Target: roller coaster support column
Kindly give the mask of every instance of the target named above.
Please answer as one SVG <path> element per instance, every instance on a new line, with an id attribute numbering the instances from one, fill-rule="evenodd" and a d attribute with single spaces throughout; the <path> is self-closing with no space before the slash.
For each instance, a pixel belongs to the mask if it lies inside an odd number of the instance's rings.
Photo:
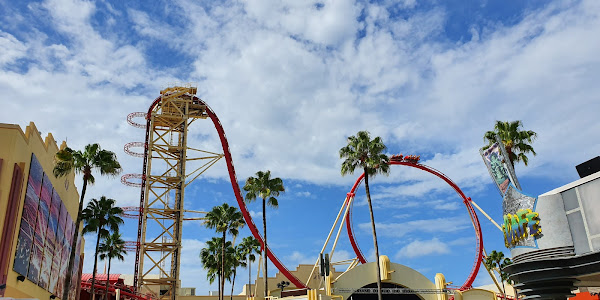
<path id="1" fill-rule="evenodd" d="M 184 195 L 185 187 L 207 168 L 213 165 L 223 155 L 214 153 L 209 156 L 195 158 L 189 157 L 188 150 L 204 151 L 191 148 L 187 145 L 188 126 L 195 120 L 207 118 L 206 106 L 195 99 L 196 87 L 169 87 L 161 92 L 161 96 L 155 100 L 148 113 L 147 135 L 145 157 L 146 161 L 144 173 L 142 177 L 143 186 L 142 225 L 139 255 L 139 264 L 137 276 L 138 291 L 144 293 L 160 291 L 157 298 L 175 300 L 180 282 L 180 268 L 182 232 L 182 223 L 184 219 Z M 201 159 L 210 160 L 205 165 L 186 175 L 186 162 Z M 187 183 L 187 177 L 194 177 Z"/>
<path id="2" fill-rule="evenodd" d="M 353 195 L 348 194 L 340 209 L 336 218 L 325 241 L 322 249 L 320 253 L 323 254 L 326 249 L 327 246 L 334 231 L 335 227 L 336 227 L 344 209 L 349 203 L 352 199 Z M 320 260 L 318 257 L 306 281 L 306 285 L 309 286 L 311 280 L 315 270 L 316 270 Z M 347 213 L 347 209 L 344 215 L 344 218 Z"/>

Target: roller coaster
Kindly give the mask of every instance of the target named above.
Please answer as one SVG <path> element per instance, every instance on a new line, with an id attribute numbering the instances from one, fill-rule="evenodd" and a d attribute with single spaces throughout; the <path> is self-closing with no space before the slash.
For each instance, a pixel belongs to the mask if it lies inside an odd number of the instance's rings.
<path id="1" fill-rule="evenodd" d="M 229 177 L 237 203 L 252 234 L 264 248 L 264 242 L 246 206 L 237 180 L 229 145 L 224 129 L 216 114 L 205 102 L 195 95 L 197 91 L 195 87 L 189 85 L 171 87 L 161 91 L 159 96 L 152 103 L 147 112 L 138 112 L 128 115 L 127 120 L 130 125 L 145 130 L 145 141 L 128 143 L 124 148 L 126 153 L 143 159 L 143 172 L 139 174 L 126 174 L 121 179 L 124 184 L 140 188 L 140 204 L 138 208 L 129 208 L 126 213 L 130 216 L 138 216 L 138 230 L 137 241 L 127 245 L 136 251 L 134 286 L 138 288 L 138 293 L 148 293 L 152 286 L 169 287 L 160 293 L 157 298 L 175 300 L 179 282 L 182 224 L 183 220 L 199 218 L 184 218 L 183 204 L 185 188 L 221 158 L 225 159 Z M 415 168 L 437 176 L 454 189 L 466 207 L 475 231 L 476 241 L 476 257 L 471 271 L 460 290 L 469 289 L 478 273 L 483 254 L 483 244 L 481 228 L 470 198 L 466 197 L 457 185 L 441 172 L 419 163 L 419 156 L 391 156 L 390 164 Z M 346 196 L 321 252 L 324 253 L 332 237 L 335 227 L 339 228 L 329 253 L 332 258 L 344 223 L 351 246 L 357 256 L 349 262 L 348 270 L 359 264 L 363 264 L 367 262 L 356 241 L 352 228 L 352 205 L 356 190 L 365 178 L 363 173 L 356 181 Z M 215 127 L 223 150 L 223 154 L 196 149 L 188 146 L 188 128 L 195 120 L 210 119 Z M 292 274 L 267 246 L 266 252 L 269 259 L 282 274 L 298 288 L 306 288 L 310 279 L 304 282 Z M 201 162 L 201 166 L 192 172 L 186 172 L 187 162 Z M 145 123 L 136 122 L 134 118 L 145 118 Z M 133 148 L 143 148 L 143 152 L 134 152 Z M 151 272 L 158 272 L 160 277 L 150 276 Z M 316 261 L 313 272 L 318 268 Z"/>

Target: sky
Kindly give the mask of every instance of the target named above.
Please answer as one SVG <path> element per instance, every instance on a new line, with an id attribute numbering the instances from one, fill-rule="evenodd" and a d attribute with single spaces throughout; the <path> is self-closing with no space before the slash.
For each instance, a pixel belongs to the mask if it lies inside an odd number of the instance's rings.
<path id="1" fill-rule="evenodd" d="M 292 270 L 300 263 L 314 263 L 344 199 L 359 174 L 341 176 L 338 150 L 346 144 L 346 138 L 362 129 L 382 138 L 389 154 L 420 154 L 421 162 L 443 172 L 499 223 L 501 219 L 501 199 L 478 152 L 484 143 L 482 136 L 497 121 L 521 120 L 525 128 L 539 134 L 533 144 L 538 156 L 530 156 L 529 167 L 519 163 L 515 169 L 525 193 L 536 196 L 577 179 L 575 166 L 599 155 L 600 63 L 600 2 L 595 0 L 519 1 L 513 0 L 293 1 L 257 0 L 223 1 L 84 1 L 70 0 L 18 1 L 0 0 L 0 122 L 20 125 L 24 129 L 32 120 L 43 135 L 51 132 L 59 144 L 65 139 L 70 147 L 78 150 L 93 142 L 116 153 L 125 173 L 141 173 L 142 161 L 123 152 L 124 143 L 144 140 L 144 131 L 126 124 L 128 113 L 146 111 L 161 89 L 176 83 L 192 83 L 198 87 L 198 94 L 219 116 L 228 138 L 240 185 L 255 172 L 265 169 L 282 178 L 287 191 L 279 197 L 279 209 L 267 211 L 269 244 L 283 263 Z M 439 271 L 457 286 L 464 283 L 475 258 L 475 235 L 466 210 L 453 190 L 436 177 L 411 168 L 393 167 L 390 175 L 370 179 L 380 250 L 394 262 L 412 267 L 432 280 Z M 236 204 L 223 159 L 186 189 L 185 208 L 205 211 L 223 203 Z M 214 234 L 197 221 L 184 224 L 181 278 L 183 287 L 196 287 L 199 295 L 218 288 L 208 283 L 197 254 Z M 97 178 L 96 184 L 87 188 L 86 201 L 104 195 L 124 206 L 139 206 L 139 189 L 123 186 L 118 178 Z M 361 185 L 353 211 L 353 226 L 361 249 L 372 262 L 374 255 L 369 216 L 364 191 Z M 216 131 L 208 121 L 197 121 L 189 131 L 189 146 L 222 154 Z M 507 252 L 500 231 L 480 214 L 485 249 Z M 355 257 L 347 238 L 342 233 L 333 261 Z M 132 274 L 135 254 L 129 254 L 124 262 L 114 263 L 112 272 Z M 94 236 L 87 236 L 84 272 L 91 272 Z M 137 221 L 128 218 L 122 232 L 126 240 L 136 240 Z M 256 221 L 263 215 L 259 202 L 248 205 Z M 475 285 L 492 283 L 484 270 L 475 280 Z M 248 279 L 246 270 L 239 272 L 236 293 Z M 239 238 L 250 235 L 249 229 L 243 228 Z"/>

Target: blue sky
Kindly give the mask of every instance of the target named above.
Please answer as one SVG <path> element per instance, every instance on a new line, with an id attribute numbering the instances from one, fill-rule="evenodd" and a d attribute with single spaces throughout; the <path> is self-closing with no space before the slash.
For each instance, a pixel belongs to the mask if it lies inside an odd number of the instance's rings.
<path id="1" fill-rule="evenodd" d="M 539 133 L 534 145 L 538 155 L 530 158 L 530 167 L 519 165 L 515 169 L 527 194 L 538 195 L 578 178 L 574 166 L 599 154 L 597 113 L 600 109 L 600 5 L 599 1 L 458 1 L 260 1 L 99 1 L 53 0 L 34 2 L 0 0 L 0 104 L 0 122 L 26 125 L 33 120 L 44 134 L 51 132 L 59 143 L 66 139 L 73 149 L 95 142 L 117 153 L 126 173 L 140 173 L 141 161 L 122 152 L 123 144 L 144 139 L 143 131 L 129 126 L 124 119 L 130 112 L 145 111 L 161 89 L 174 82 L 195 82 L 199 94 L 218 115 L 227 134 L 239 180 L 266 169 L 284 180 L 287 191 L 280 199 L 280 209 L 268 211 L 270 245 L 281 260 L 292 270 L 298 263 L 313 263 L 345 196 L 358 175 L 341 177 L 338 152 L 347 137 L 363 129 L 383 138 L 389 153 L 421 154 L 422 162 L 447 174 L 498 222 L 501 218 L 501 200 L 478 153 L 484 132 L 491 129 L 495 120 L 522 120 L 525 127 Z M 471 269 L 475 252 L 474 234 L 461 201 L 440 179 L 408 168 L 394 167 L 389 177 L 375 177 L 372 188 L 381 254 L 424 273 L 431 280 L 438 271 L 460 286 Z M 222 160 L 186 191 L 185 207 L 204 211 L 224 202 L 235 203 Z M 185 224 L 182 285 L 198 287 L 200 294 L 217 287 L 208 285 L 197 256 L 205 241 L 214 235 L 197 223 Z M 110 196 L 126 207 L 139 204 L 139 191 L 121 185 L 119 179 L 104 178 L 88 189 L 87 199 Z M 354 229 L 363 252 L 373 256 L 366 199 L 362 188 L 354 208 Z M 200 122 L 190 131 L 190 142 L 200 149 L 221 152 L 215 131 L 207 122 Z M 499 231 L 480 215 L 486 249 L 506 251 Z M 353 257 L 350 245 L 344 237 L 335 252 L 339 259 Z M 133 273 L 133 254 L 113 269 L 117 272 Z M 135 240 L 136 222 L 129 220 L 124 230 L 127 239 Z M 475 284 L 490 283 L 487 273 L 482 271 Z M 260 206 L 256 202 L 248 207 L 260 217 Z M 90 235 L 86 249 L 88 259 L 93 253 Z M 247 282 L 246 272 L 240 272 L 239 283 Z M 87 259 L 84 268 L 90 273 L 92 263 Z"/>

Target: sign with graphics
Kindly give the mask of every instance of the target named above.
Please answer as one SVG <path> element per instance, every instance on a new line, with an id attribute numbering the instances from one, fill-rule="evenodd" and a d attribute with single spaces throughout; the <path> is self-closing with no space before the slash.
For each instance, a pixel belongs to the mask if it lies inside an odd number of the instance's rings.
<path id="1" fill-rule="evenodd" d="M 521 188 L 509 159 L 508 158 L 508 154 L 505 149 L 502 142 L 498 136 L 496 136 L 496 142 L 487 148 L 480 150 L 480 153 L 488 169 L 489 173 L 496 185 L 501 195 L 504 196 L 508 188 L 509 184 L 511 184 L 520 190 Z"/>
<path id="2" fill-rule="evenodd" d="M 491 176 L 498 188 L 501 194 L 504 195 L 508 187 L 510 180 L 508 173 L 506 169 L 503 165 L 503 158 L 500 152 L 498 143 L 494 143 L 493 145 L 486 149 L 482 151 L 482 156 L 486 165 Z"/>
<path id="3" fill-rule="evenodd" d="M 74 224 L 62 200 L 50 181 L 51 174 L 46 174 L 36 156 L 32 154 L 29 174 L 15 256 L 13 270 L 19 274 L 24 276 L 45 290 L 55 295 L 62 295 L 67 263 L 69 256 Z M 77 276 L 80 255 L 77 251 L 75 268 L 71 271 Z M 65 224 L 70 224 L 69 231 L 65 230 Z M 77 287 L 75 283 L 72 294 L 74 295 Z"/>
<path id="4" fill-rule="evenodd" d="M 535 206 L 536 198 L 525 195 L 510 184 L 503 198 L 503 213 L 504 219 L 503 230 L 506 248 L 512 248 L 517 246 L 530 247 L 537 247 L 535 241 L 535 237 L 542 233 L 539 224 L 539 216 L 537 212 L 533 212 Z"/>
<path id="5" fill-rule="evenodd" d="M 504 235 L 505 245 L 508 248 L 521 247 L 538 247 L 534 238 L 541 234 L 541 228 L 539 225 L 539 216 L 535 209 L 536 198 L 525 195 L 521 191 L 521 187 L 516 177 L 512 164 L 509 159 L 508 154 L 501 139 L 496 134 L 496 142 L 487 148 L 480 150 L 480 153 L 488 169 L 489 173 L 503 198 L 503 216 L 504 222 L 502 229 Z"/>
<path id="6" fill-rule="evenodd" d="M 504 215 L 504 223 L 502 227 L 504 234 L 505 246 L 509 248 L 513 247 L 530 236 L 538 236 L 541 232 L 541 228 L 539 225 L 539 216 L 537 212 L 532 212 L 531 209 L 521 209 L 515 214 L 510 214 Z"/>

